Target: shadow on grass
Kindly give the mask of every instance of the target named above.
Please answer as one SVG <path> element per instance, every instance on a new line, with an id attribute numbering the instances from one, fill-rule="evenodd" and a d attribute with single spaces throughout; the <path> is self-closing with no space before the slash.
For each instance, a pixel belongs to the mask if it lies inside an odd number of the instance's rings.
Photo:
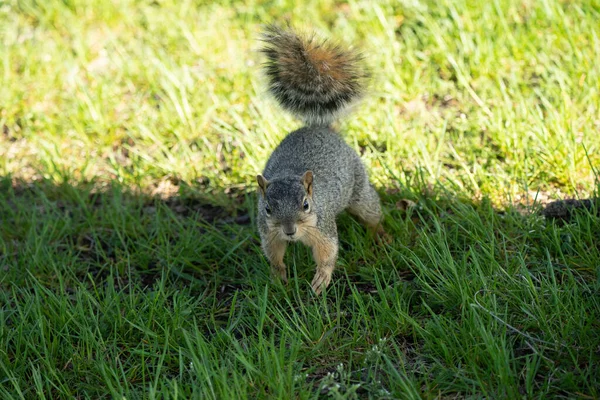
<path id="1" fill-rule="evenodd" d="M 119 287 L 125 287 L 131 278 L 143 286 L 150 286 L 165 272 L 203 292 L 209 290 L 225 295 L 250 281 L 268 282 L 268 266 L 262 255 L 254 221 L 254 195 L 237 192 L 203 194 L 202 188 L 193 188 L 177 182 L 147 195 L 113 181 L 100 188 L 95 184 L 57 184 L 46 180 L 27 182 L 5 177 L 0 179 L 0 237 L 2 245 L 0 256 L 4 276 L 0 284 L 19 283 L 28 278 L 24 270 L 38 277 L 50 278 L 61 265 L 76 279 L 101 281 L 111 276 Z M 339 218 L 340 240 L 340 269 L 363 292 L 376 292 L 372 277 L 373 267 L 394 271 L 394 278 L 411 281 L 414 277 L 413 268 L 405 259 L 418 254 L 418 241 L 442 228 L 451 239 L 447 241 L 453 256 L 460 258 L 465 251 L 495 232 L 510 242 L 511 234 L 521 238 L 527 226 L 540 223 L 540 218 L 555 219 L 564 225 L 577 220 L 577 216 L 588 213 L 597 215 L 597 203 L 593 200 L 554 202 L 544 209 L 538 207 L 525 212 L 521 209 L 494 210 L 486 199 L 478 203 L 421 190 L 421 194 L 398 190 L 390 190 L 381 193 L 386 213 L 386 229 L 394 239 L 386 249 L 379 248 L 352 217 L 344 214 Z M 288 259 L 299 258 L 303 277 L 308 280 L 313 270 L 313 263 L 307 248 L 295 244 L 288 253 Z M 561 255 L 568 242 L 554 248 L 542 248 L 554 256 Z"/>
<path id="2" fill-rule="evenodd" d="M 216 287 L 242 283 L 253 264 L 261 265 L 256 238 L 253 233 L 251 217 L 242 205 L 248 202 L 242 194 L 230 195 L 226 200 L 223 194 L 217 198 L 223 205 L 216 205 L 215 198 L 193 193 L 187 187 L 179 187 L 176 193 L 141 194 L 114 181 L 100 188 L 93 184 L 56 184 L 48 181 L 24 182 L 5 177 L 0 180 L 0 239 L 2 244 L 0 258 L 4 275 L 2 284 L 22 282 L 30 274 L 50 281 L 58 269 L 68 271 L 73 278 L 98 282 L 112 276 L 118 286 L 126 286 L 131 278 L 148 287 L 165 272 L 190 281 L 201 291 L 210 286 Z"/>

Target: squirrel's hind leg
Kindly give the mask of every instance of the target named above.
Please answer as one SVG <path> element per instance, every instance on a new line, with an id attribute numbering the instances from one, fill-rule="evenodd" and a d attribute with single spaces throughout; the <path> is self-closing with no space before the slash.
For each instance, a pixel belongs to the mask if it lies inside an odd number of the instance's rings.
<path id="1" fill-rule="evenodd" d="M 359 191 L 354 193 L 353 198 L 347 209 L 348 212 L 356 217 L 365 226 L 380 237 L 385 236 L 385 232 L 382 224 L 383 220 L 379 196 L 373 187 L 367 183 Z"/>

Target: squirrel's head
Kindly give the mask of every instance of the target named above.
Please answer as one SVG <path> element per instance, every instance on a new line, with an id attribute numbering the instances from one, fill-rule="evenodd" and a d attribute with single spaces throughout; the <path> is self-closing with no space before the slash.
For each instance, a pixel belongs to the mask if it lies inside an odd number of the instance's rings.
<path id="1" fill-rule="evenodd" d="M 258 213 L 264 217 L 269 230 L 283 240 L 294 241 L 311 234 L 310 230 L 316 227 L 317 216 L 313 209 L 313 171 L 307 171 L 300 177 L 293 177 L 277 178 L 269 181 L 261 175 L 257 175 L 260 196 Z"/>

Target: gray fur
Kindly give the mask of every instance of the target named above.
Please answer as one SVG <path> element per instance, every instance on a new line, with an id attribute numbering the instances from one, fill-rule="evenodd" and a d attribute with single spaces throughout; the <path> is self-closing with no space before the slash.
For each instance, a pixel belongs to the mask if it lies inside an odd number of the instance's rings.
<path id="1" fill-rule="evenodd" d="M 365 169 L 357 153 L 334 131 L 325 127 L 305 127 L 289 134 L 273 152 L 267 163 L 263 175 L 269 182 L 265 197 L 259 196 L 259 222 L 267 217 L 265 209 L 268 202 L 272 210 L 272 218 L 279 221 L 294 219 L 301 215 L 301 203 L 306 194 L 300 178 L 307 171 L 313 171 L 313 196 L 311 209 L 317 213 L 318 228 L 325 230 L 330 235 L 334 235 L 333 225 L 327 222 L 350 206 L 355 206 L 364 201 L 375 202 L 379 205 L 378 195 L 370 185 Z"/>

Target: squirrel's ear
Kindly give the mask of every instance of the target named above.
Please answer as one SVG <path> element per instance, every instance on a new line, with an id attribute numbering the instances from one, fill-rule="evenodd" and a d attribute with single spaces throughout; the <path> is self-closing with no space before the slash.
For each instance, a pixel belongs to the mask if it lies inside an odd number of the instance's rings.
<path id="1" fill-rule="evenodd" d="M 302 181 L 306 191 L 309 196 L 312 196 L 313 190 L 313 184 L 312 186 L 313 180 L 313 172 L 309 170 L 310 171 L 306 171 L 302 177 Z"/>
<path id="2" fill-rule="evenodd" d="M 266 189 L 269 183 L 261 174 L 258 174 L 256 177 L 257 182 L 259 186 L 259 190 L 262 196 L 264 197 L 266 192 Z"/>

